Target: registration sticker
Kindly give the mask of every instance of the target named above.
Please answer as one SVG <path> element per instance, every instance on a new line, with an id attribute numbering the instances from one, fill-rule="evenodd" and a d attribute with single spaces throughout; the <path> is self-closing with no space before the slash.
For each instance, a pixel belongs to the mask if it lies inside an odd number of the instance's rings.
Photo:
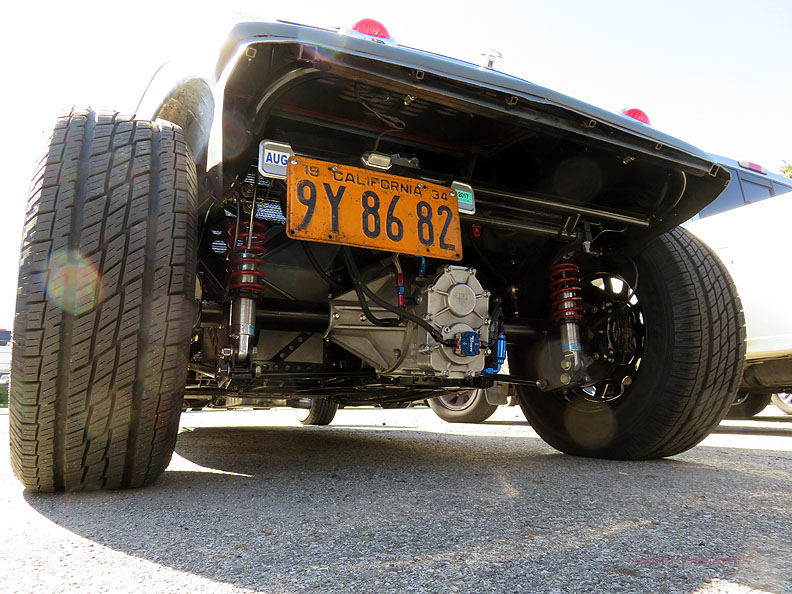
<path id="1" fill-rule="evenodd" d="M 264 177 L 280 179 L 286 179 L 287 175 L 287 167 L 289 158 L 294 154 L 289 144 L 268 140 L 263 140 L 259 146 L 259 161 L 258 165 L 259 173 Z"/>
<path id="2" fill-rule="evenodd" d="M 466 214 L 475 214 L 476 209 L 475 204 L 475 196 L 473 188 L 468 184 L 461 182 L 455 181 L 451 184 L 451 188 L 456 191 L 458 204 L 458 210 Z"/>

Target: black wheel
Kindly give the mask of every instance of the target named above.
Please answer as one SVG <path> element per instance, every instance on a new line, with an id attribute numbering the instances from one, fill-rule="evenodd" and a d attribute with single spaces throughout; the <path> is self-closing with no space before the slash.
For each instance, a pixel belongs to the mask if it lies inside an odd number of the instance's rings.
<path id="1" fill-rule="evenodd" d="M 428 400 L 428 404 L 435 414 L 445 421 L 453 423 L 481 423 L 493 415 L 499 406 L 487 403 L 485 391 L 481 389 L 474 389 L 457 392 L 449 392 L 437 397 Z"/>
<path id="2" fill-rule="evenodd" d="M 58 119 L 49 146 L 33 178 L 23 234 L 14 331 L 10 404 L 11 461 L 15 473 L 28 489 L 42 491 L 138 487 L 152 482 L 166 469 L 174 449 L 186 377 L 188 352 L 194 318 L 196 169 L 178 126 L 137 120 L 114 113 L 74 110 Z"/>
<path id="3" fill-rule="evenodd" d="M 587 265 L 580 263 L 584 314 L 582 340 L 587 355 L 598 360 L 588 368 L 592 379 L 586 387 L 545 392 L 520 388 L 520 404 L 529 422 L 543 439 L 559 450 L 576 455 L 616 459 L 650 459 L 674 455 L 691 448 L 707 436 L 726 415 L 738 389 L 745 358 L 744 318 L 734 284 L 722 263 L 706 245 L 680 227 L 652 241 L 635 260 L 604 258 Z"/>
<path id="4" fill-rule="evenodd" d="M 778 393 L 772 395 L 771 402 L 783 412 L 788 415 L 792 415 L 792 393 Z"/>
<path id="5" fill-rule="evenodd" d="M 309 409 L 303 409 L 300 413 L 299 420 L 304 425 L 327 425 L 331 423 L 338 409 L 338 404 L 323 398 L 313 398 Z"/>
<path id="6" fill-rule="evenodd" d="M 729 409 L 726 418 L 731 419 L 748 419 L 753 417 L 766 408 L 771 403 L 771 394 L 753 393 L 740 393 Z"/>

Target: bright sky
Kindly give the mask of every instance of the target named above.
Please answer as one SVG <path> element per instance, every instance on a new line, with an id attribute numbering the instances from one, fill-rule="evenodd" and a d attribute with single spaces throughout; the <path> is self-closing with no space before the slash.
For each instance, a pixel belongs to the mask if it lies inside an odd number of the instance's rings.
<path id="1" fill-rule="evenodd" d="M 20 2 L 4 7 L 0 35 L 3 76 L 0 166 L 5 208 L 0 224 L 0 328 L 12 327 L 20 239 L 31 169 L 59 109 L 85 105 L 101 109 L 133 110 L 152 73 L 164 60 L 197 54 L 212 55 L 233 22 L 248 17 L 289 20 L 325 26 L 346 25 L 368 16 L 382 21 L 399 43 L 478 62 L 484 50 L 494 47 L 505 55 L 495 67 L 610 110 L 637 106 L 647 112 L 655 127 L 706 150 L 740 160 L 749 159 L 777 172 L 783 160 L 792 161 L 792 77 L 789 72 L 792 55 L 792 4 L 783 0 L 597 0 L 490 0 L 486 2 L 410 0 L 377 3 L 303 0 L 292 4 L 227 0 L 220 2 L 149 0 L 125 3 L 109 1 L 55 2 Z"/>

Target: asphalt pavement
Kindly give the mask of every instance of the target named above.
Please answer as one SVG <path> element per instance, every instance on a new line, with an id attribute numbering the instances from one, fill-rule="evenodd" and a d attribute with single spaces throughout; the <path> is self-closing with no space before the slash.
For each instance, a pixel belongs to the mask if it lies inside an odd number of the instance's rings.
<path id="1" fill-rule="evenodd" d="M 439 420 L 427 407 L 402 410 L 345 409 L 329 427 L 301 427 L 292 410 L 187 412 L 182 417 L 182 430 L 170 468 L 153 487 L 133 491 L 43 495 L 26 492 L 13 476 L 8 461 L 8 411 L 0 412 L 0 592 L 139 592 L 152 593 L 309 592 L 479 592 L 792 593 L 792 418 L 770 407 L 753 421 L 727 421 L 700 446 L 674 458 L 649 462 L 618 462 L 577 458 L 558 453 L 537 438 L 517 408 L 501 408 L 491 420 L 481 425 L 451 425 Z"/>

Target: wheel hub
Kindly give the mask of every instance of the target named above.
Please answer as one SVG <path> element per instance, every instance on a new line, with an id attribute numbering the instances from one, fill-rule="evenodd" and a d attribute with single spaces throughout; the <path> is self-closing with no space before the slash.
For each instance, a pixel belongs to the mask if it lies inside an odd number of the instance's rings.
<path id="1" fill-rule="evenodd" d="M 624 396 L 635 378 L 645 346 L 645 330 L 643 316 L 638 299 L 633 289 L 619 274 L 602 272 L 582 277 L 582 293 L 584 306 L 583 335 L 587 377 L 582 385 L 561 390 L 564 399 L 601 404 L 614 401 Z"/>

